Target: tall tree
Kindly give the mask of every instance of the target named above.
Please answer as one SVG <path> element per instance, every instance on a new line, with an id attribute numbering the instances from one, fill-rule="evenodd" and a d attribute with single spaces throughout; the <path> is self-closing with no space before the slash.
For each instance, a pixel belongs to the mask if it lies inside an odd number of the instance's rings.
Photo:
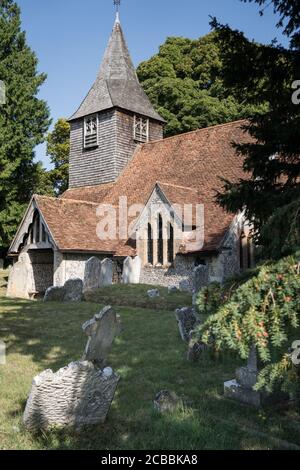
<path id="1" fill-rule="evenodd" d="M 20 9 L 13 0 L 0 0 L 0 77 L 6 84 L 6 104 L 0 106 L 0 246 L 8 246 L 16 229 L 25 206 L 34 190 L 37 180 L 37 174 L 39 170 L 39 164 L 34 162 L 34 148 L 44 140 L 44 135 L 49 126 L 49 111 L 45 102 L 37 98 L 38 91 L 46 78 L 45 74 L 38 74 L 37 69 L 38 61 L 35 54 L 26 43 L 25 33 L 21 31 Z"/>
<path id="2" fill-rule="evenodd" d="M 141 63 L 137 70 L 138 75 L 142 85 L 155 107 L 166 120 L 165 136 L 168 136 L 196 129 L 251 116 L 257 110 L 257 106 L 248 105 L 243 96 L 239 97 L 233 97 L 230 88 L 225 86 L 221 75 L 222 69 L 222 63 L 220 47 L 216 33 L 211 33 L 196 40 L 179 37 L 169 37 L 159 49 L 159 53 L 146 62 Z"/>
<path id="3" fill-rule="evenodd" d="M 250 177 L 233 184 L 229 181 L 225 182 L 225 191 L 217 196 L 220 204 L 228 210 L 234 212 L 245 208 L 247 216 L 254 222 L 260 243 L 264 246 L 266 254 L 275 257 L 292 250 L 300 243 L 300 108 L 292 101 L 293 83 L 300 78 L 300 20 L 298 0 L 273 0 L 273 2 L 262 0 L 241 0 L 246 1 L 254 1 L 263 7 L 274 5 L 274 11 L 280 15 L 279 27 L 283 26 L 284 32 L 290 39 L 290 48 L 285 48 L 275 42 L 267 46 L 261 46 L 247 40 L 243 33 L 232 30 L 229 26 L 219 24 L 215 19 L 212 23 L 218 38 L 223 64 L 222 76 L 226 86 L 231 88 L 234 97 L 243 95 L 249 104 L 256 105 L 269 102 L 268 109 L 262 114 L 253 116 L 246 128 L 254 140 L 246 145 L 235 145 L 244 160 L 244 167 Z"/>
<path id="4" fill-rule="evenodd" d="M 56 123 L 54 129 L 47 137 L 47 153 L 51 158 L 51 163 L 54 165 L 54 169 L 49 172 L 49 176 L 52 183 L 53 189 L 56 195 L 60 195 L 68 189 L 69 165 L 70 141 L 70 125 L 65 119 L 61 118 Z"/>

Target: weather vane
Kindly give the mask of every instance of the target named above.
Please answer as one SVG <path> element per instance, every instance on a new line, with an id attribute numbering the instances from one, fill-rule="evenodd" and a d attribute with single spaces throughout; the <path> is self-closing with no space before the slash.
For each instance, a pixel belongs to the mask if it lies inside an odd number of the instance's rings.
<path id="1" fill-rule="evenodd" d="M 117 13 L 119 13 L 120 3 L 121 5 L 121 0 L 113 0 L 114 2 L 115 7 L 116 5 L 116 9 Z"/>

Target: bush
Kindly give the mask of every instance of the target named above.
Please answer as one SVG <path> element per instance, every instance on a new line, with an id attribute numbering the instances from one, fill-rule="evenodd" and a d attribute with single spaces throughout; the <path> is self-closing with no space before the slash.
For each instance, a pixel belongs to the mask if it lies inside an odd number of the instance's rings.
<path id="1" fill-rule="evenodd" d="M 237 352 L 241 358 L 247 359 L 252 345 L 256 345 L 259 358 L 263 364 L 256 389 L 262 388 L 270 392 L 278 385 L 284 390 L 292 394 L 299 390 L 299 371 L 293 363 L 291 355 L 287 352 L 295 339 L 300 340 L 299 322 L 300 318 L 300 253 L 281 260 L 275 263 L 267 263 L 258 268 L 256 273 L 251 274 L 250 279 L 231 284 L 231 290 L 227 285 L 223 287 L 214 285 L 204 289 L 199 293 L 197 301 L 199 310 L 211 314 L 205 323 L 199 327 L 197 333 L 198 339 L 212 346 L 217 350 L 229 349 Z"/>

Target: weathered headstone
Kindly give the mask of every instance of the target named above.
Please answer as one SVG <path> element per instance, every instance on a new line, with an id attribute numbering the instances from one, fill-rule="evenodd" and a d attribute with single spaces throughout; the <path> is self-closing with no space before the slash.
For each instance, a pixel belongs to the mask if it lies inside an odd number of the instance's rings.
<path id="1" fill-rule="evenodd" d="M 204 265 L 200 265 L 193 269 L 193 291 L 194 293 L 198 293 L 201 288 L 207 286 L 209 283 L 209 277 L 208 266 Z"/>
<path id="2" fill-rule="evenodd" d="M 101 262 L 100 281 L 100 286 L 107 286 L 112 285 L 113 279 L 113 270 L 114 264 L 112 260 L 110 259 L 105 259 Z"/>
<path id="3" fill-rule="evenodd" d="M 115 337 L 120 334 L 121 328 L 120 320 L 113 308 L 109 306 L 107 306 L 98 314 L 94 316 L 94 318 L 86 322 L 82 327 L 85 334 L 89 337 L 84 355 L 83 360 L 91 361 L 99 367 L 103 367 L 105 364 L 113 342 Z"/>
<path id="4" fill-rule="evenodd" d="M 7 290 L 7 297 L 18 298 L 30 298 L 30 293 L 34 291 L 35 282 L 34 281 L 33 270 L 29 254 L 27 253 L 21 253 L 17 262 L 13 266 L 9 273 L 8 285 Z"/>
<path id="5" fill-rule="evenodd" d="M 44 302 L 62 302 L 64 301 L 65 291 L 64 287 L 58 287 L 52 286 L 47 289 L 44 298 Z"/>
<path id="6" fill-rule="evenodd" d="M 113 373 L 109 375 L 103 371 L 98 369 L 90 362 L 75 362 L 55 373 L 51 370 L 46 370 L 34 379 L 23 417 L 23 421 L 27 430 L 31 432 L 45 431 L 53 427 L 71 427 L 79 430 L 84 427 L 104 423 L 111 405 L 119 379 L 117 375 Z"/>
<path id="7" fill-rule="evenodd" d="M 94 257 L 91 257 L 86 263 L 85 268 L 83 285 L 84 291 L 86 291 L 96 289 L 100 287 L 101 275 L 101 262 L 98 258 Z"/>
<path id="8" fill-rule="evenodd" d="M 152 290 L 148 290 L 147 293 L 148 297 L 151 298 L 156 298 L 160 296 L 159 290 L 157 289 L 150 289 Z"/>
<path id="9" fill-rule="evenodd" d="M 127 257 L 124 262 L 123 267 L 122 282 L 125 284 L 139 284 L 140 280 L 141 270 L 142 266 L 142 262 L 139 256 L 138 256 L 134 258 L 134 259 L 130 257 Z"/>
<path id="10" fill-rule="evenodd" d="M 185 308 L 177 309 L 175 312 L 175 316 L 178 323 L 179 330 L 181 337 L 184 342 L 188 342 L 190 338 L 190 335 L 191 331 L 195 329 L 195 328 L 200 322 L 198 315 L 195 312 L 194 308 L 190 307 L 183 307 Z"/>
<path id="11" fill-rule="evenodd" d="M 72 363 L 55 373 L 51 370 L 46 370 L 34 379 L 23 417 L 24 424 L 27 430 L 34 433 L 48 430 L 54 427 L 71 427 L 79 430 L 84 427 L 104 423 L 114 397 L 119 378 L 110 367 L 102 368 L 110 349 L 113 339 L 120 330 L 120 322 L 118 317 L 111 307 L 106 307 L 99 314 L 83 325 L 83 330 L 89 337 L 83 360 Z"/>
<path id="12" fill-rule="evenodd" d="M 66 281 L 65 285 L 61 287 L 57 287 L 53 286 L 48 288 L 45 294 L 44 298 L 44 302 L 81 302 L 83 297 L 83 283 L 81 279 L 71 279 Z"/>
<path id="13" fill-rule="evenodd" d="M 179 286 L 179 290 L 182 292 L 190 292 L 191 289 L 189 280 L 185 279 L 181 281 L 180 280 Z"/>
<path id="14" fill-rule="evenodd" d="M 171 412 L 177 409 L 178 408 L 183 406 L 183 404 L 182 399 L 178 397 L 176 393 L 172 391 L 162 390 L 164 391 L 159 392 L 155 398 L 154 403 L 154 409 L 160 413 Z"/>
<path id="15" fill-rule="evenodd" d="M 199 360 L 201 357 L 203 353 L 207 348 L 207 345 L 200 341 L 199 340 L 195 331 L 193 329 L 190 333 L 188 344 L 187 360 L 191 362 L 195 362 Z"/>
<path id="16" fill-rule="evenodd" d="M 253 390 L 253 388 L 257 381 L 258 372 L 257 359 L 257 355 L 256 348 L 253 346 L 251 349 L 249 357 L 247 362 L 247 366 L 237 369 L 236 374 L 236 379 L 230 381 L 224 382 L 224 391 L 225 397 L 233 399 L 243 403 L 249 404 L 257 407 L 261 406 L 262 402 L 261 398 L 261 393 Z"/>
<path id="17" fill-rule="evenodd" d="M 0 259 L 0 270 L 3 270 L 4 268 L 4 261 L 1 257 Z"/>
<path id="18" fill-rule="evenodd" d="M 83 283 L 81 279 L 70 279 L 65 283 L 64 287 L 65 291 L 64 300 L 63 298 L 64 302 L 81 302 L 83 297 Z"/>

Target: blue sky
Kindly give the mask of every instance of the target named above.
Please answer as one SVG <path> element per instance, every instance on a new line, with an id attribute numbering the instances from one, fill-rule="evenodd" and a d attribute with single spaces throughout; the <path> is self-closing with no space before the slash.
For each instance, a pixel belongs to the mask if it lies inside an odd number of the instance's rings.
<path id="1" fill-rule="evenodd" d="M 93 83 L 113 25 L 115 12 L 112 0 L 18 0 L 22 14 L 22 27 L 26 31 L 28 42 L 39 58 L 39 70 L 46 73 L 48 77 L 40 92 L 40 96 L 47 101 L 54 121 L 60 117 L 68 117 L 75 111 Z M 210 32 L 209 16 L 216 16 L 220 22 L 227 23 L 232 27 L 244 31 L 248 38 L 267 43 L 276 37 L 285 45 L 286 41 L 275 27 L 276 20 L 270 7 L 261 18 L 257 4 L 245 4 L 238 0 L 122 0 L 121 11 L 121 21 L 132 57 L 135 65 L 157 53 L 159 45 L 163 43 L 167 36 L 181 36 L 196 38 Z M 37 159 L 44 161 L 45 167 L 49 167 L 49 160 L 45 153 L 45 145 L 37 147 Z"/>

